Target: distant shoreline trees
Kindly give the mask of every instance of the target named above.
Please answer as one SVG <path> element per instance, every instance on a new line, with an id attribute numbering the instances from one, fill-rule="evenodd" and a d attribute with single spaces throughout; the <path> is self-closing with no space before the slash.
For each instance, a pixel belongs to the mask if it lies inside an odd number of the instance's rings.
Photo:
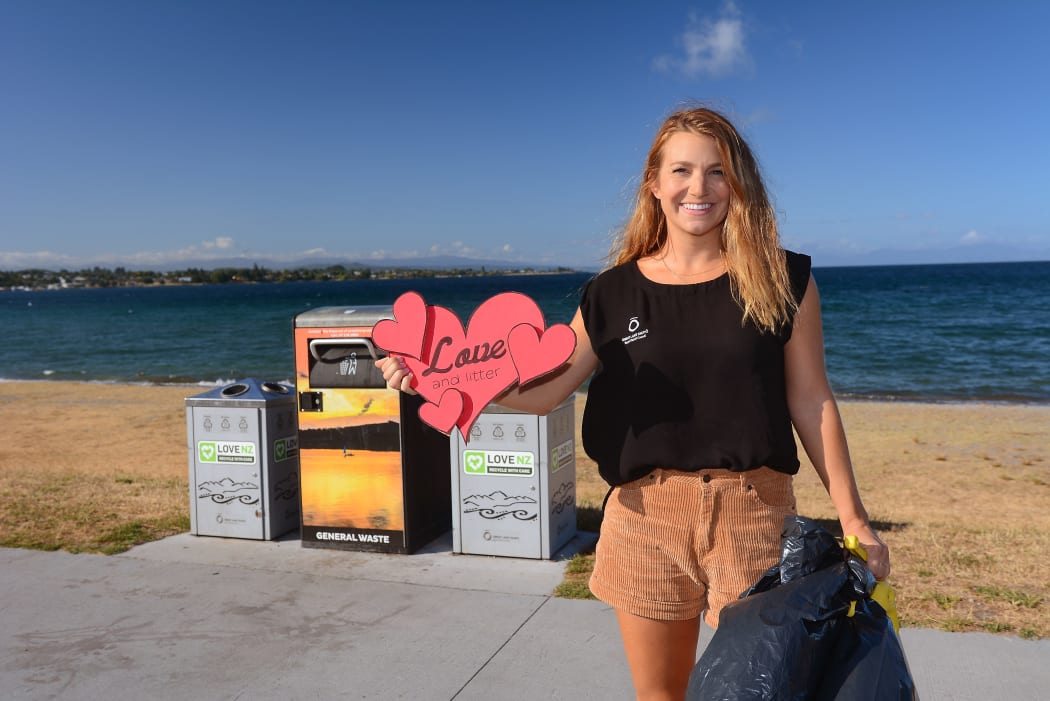
<path id="1" fill-rule="evenodd" d="M 530 267 L 490 269 L 483 266 L 476 268 L 382 268 L 339 264 L 320 267 L 303 267 L 287 269 L 271 269 L 257 265 L 249 267 L 222 267 L 213 269 L 191 268 L 169 271 L 129 270 L 123 267 L 110 268 L 94 267 L 72 271 L 68 270 L 27 269 L 15 271 L 0 271 L 0 290 L 23 290 L 124 287 L 203 284 L 236 284 L 365 280 L 372 279 L 401 279 L 445 277 L 471 277 L 520 274 L 561 274 L 578 272 L 569 267 L 539 268 Z"/>

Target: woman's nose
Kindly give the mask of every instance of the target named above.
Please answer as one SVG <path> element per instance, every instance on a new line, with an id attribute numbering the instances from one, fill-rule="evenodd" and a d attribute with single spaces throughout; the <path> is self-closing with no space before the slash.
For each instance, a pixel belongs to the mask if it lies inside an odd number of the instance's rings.
<path id="1" fill-rule="evenodd" d="M 694 195 L 694 196 L 703 194 L 705 191 L 705 178 L 703 174 L 696 174 L 691 180 L 689 186 L 689 194 Z"/>

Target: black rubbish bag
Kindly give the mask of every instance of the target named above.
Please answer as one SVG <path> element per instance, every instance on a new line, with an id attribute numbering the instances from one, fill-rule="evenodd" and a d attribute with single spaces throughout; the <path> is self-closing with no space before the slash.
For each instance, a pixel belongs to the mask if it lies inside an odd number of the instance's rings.
<path id="1" fill-rule="evenodd" d="M 780 563 L 769 569 L 754 585 L 721 611 L 719 626 L 691 674 L 687 694 L 688 701 L 734 701 L 752 699 L 771 701 L 898 701 L 919 699 L 900 642 L 886 611 L 870 597 L 875 581 L 861 561 L 851 557 L 833 536 L 810 519 L 794 515 L 785 519 Z"/>

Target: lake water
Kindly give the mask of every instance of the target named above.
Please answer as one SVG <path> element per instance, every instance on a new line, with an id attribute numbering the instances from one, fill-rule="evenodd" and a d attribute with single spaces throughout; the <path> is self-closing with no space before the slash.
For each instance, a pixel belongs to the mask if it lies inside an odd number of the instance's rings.
<path id="1" fill-rule="evenodd" d="M 482 301 L 508 289 L 526 294 L 539 302 L 548 323 L 569 322 L 589 273 L 333 282 L 0 292 L 0 321 L 6 337 L 0 348 L 0 379 L 16 379 L 199 384 L 210 385 L 248 377 L 288 381 L 293 377 L 292 319 L 297 313 L 320 306 L 390 305 L 405 290 L 419 291 L 428 303 L 450 307 L 465 320 Z M 813 271 L 821 291 L 829 377 L 838 396 L 933 401 L 971 400 L 1050 403 L 1050 262 L 1022 263 L 818 268 Z"/>

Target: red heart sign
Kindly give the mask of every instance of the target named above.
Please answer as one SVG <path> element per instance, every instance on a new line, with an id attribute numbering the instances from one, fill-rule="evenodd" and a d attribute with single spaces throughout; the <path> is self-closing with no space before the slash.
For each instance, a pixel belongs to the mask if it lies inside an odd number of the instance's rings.
<path id="1" fill-rule="evenodd" d="M 519 293 L 502 293 L 487 300 L 474 312 L 466 329 L 450 309 L 425 304 L 425 324 L 419 322 L 422 297 L 411 291 L 398 298 L 394 306 L 395 321 L 379 321 L 373 332 L 374 341 L 389 352 L 400 354 L 414 377 L 412 385 L 427 401 L 420 409 L 420 419 L 446 434 L 456 425 L 467 441 L 470 428 L 489 402 L 516 383 L 530 381 L 557 368 L 567 360 L 575 346 L 575 335 L 567 325 L 555 325 L 546 330 L 541 310 L 532 299 Z M 459 410 L 454 419 L 450 420 L 458 405 Z"/>
<path id="2" fill-rule="evenodd" d="M 463 396 L 463 410 L 455 423 L 466 436 L 470 427 L 487 404 L 517 381 L 516 370 L 506 342 L 510 329 L 520 323 L 543 325 L 542 315 L 535 303 L 522 295 L 509 293 L 494 297 L 482 304 L 473 314 L 465 332 L 460 321 L 452 311 L 440 306 L 428 306 L 427 325 L 421 359 L 406 357 L 405 362 L 415 377 L 413 387 L 430 402 L 437 404 L 446 389 L 457 389 Z"/>

